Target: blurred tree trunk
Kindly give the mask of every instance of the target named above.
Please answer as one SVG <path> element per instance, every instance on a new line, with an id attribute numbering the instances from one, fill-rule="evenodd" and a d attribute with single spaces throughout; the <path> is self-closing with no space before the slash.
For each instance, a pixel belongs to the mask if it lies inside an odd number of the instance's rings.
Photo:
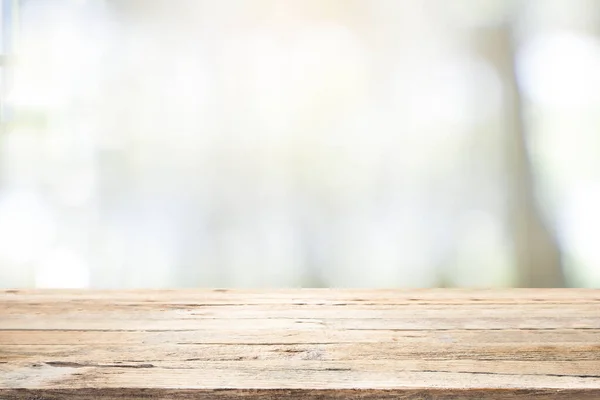
<path id="1" fill-rule="evenodd" d="M 503 98 L 505 133 L 506 190 L 508 206 L 508 223 L 513 245 L 517 275 L 517 286 L 522 287 L 565 287 L 565 280 L 562 265 L 562 255 L 557 241 L 543 219 L 535 191 L 535 181 L 527 144 L 527 127 L 524 120 L 522 99 L 514 65 L 515 61 L 515 47 L 513 39 L 513 31 L 511 25 L 507 23 L 485 30 L 480 37 L 481 44 L 488 49 L 488 59 L 495 67 L 503 81 Z"/>

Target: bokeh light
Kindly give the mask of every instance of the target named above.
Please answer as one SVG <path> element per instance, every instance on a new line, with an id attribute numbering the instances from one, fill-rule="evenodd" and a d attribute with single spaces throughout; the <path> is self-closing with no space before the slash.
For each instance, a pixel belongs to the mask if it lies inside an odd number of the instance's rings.
<path id="1" fill-rule="evenodd" d="M 341 287 L 523 286 L 524 269 L 558 274 L 544 263 L 559 264 L 565 274 L 552 279 L 560 285 L 600 286 L 600 248 L 594 245 L 598 222 L 600 68 L 599 3 L 587 0 L 559 1 L 346 1 L 78 0 L 0 0 L 5 11 L 1 16 L 2 52 L 13 61 L 0 64 L 2 113 L 0 129 L 0 286 L 121 288 L 130 287 L 245 287 L 316 286 Z"/>

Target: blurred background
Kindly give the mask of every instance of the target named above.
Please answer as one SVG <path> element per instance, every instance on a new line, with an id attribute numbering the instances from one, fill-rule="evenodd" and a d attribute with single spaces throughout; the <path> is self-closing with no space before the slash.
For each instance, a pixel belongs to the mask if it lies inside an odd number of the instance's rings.
<path id="1" fill-rule="evenodd" d="M 0 263 L 0 287 L 144 288 L 199 287 L 600 287 L 600 1 L 589 0 L 1 0 Z"/>

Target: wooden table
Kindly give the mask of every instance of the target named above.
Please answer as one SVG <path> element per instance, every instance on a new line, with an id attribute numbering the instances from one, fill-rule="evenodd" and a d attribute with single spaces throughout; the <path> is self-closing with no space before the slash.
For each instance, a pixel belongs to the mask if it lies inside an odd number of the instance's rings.
<path id="1" fill-rule="evenodd" d="M 441 290 L 302 290 L 260 291 L 214 290 L 122 291 L 69 291 L 13 290 L 0 291 L 0 399 L 241 399 L 569 399 L 600 399 L 600 290 L 517 290 L 495 291 Z"/>

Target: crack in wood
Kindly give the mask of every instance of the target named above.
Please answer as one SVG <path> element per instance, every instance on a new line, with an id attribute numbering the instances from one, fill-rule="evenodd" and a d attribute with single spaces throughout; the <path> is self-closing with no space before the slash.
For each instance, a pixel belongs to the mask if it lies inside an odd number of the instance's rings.
<path id="1" fill-rule="evenodd" d="M 44 364 L 54 367 L 84 368 L 85 367 L 108 368 L 153 368 L 156 367 L 152 364 L 147 363 L 139 364 L 103 364 L 81 363 L 74 362 L 56 361 L 48 361 Z"/>

